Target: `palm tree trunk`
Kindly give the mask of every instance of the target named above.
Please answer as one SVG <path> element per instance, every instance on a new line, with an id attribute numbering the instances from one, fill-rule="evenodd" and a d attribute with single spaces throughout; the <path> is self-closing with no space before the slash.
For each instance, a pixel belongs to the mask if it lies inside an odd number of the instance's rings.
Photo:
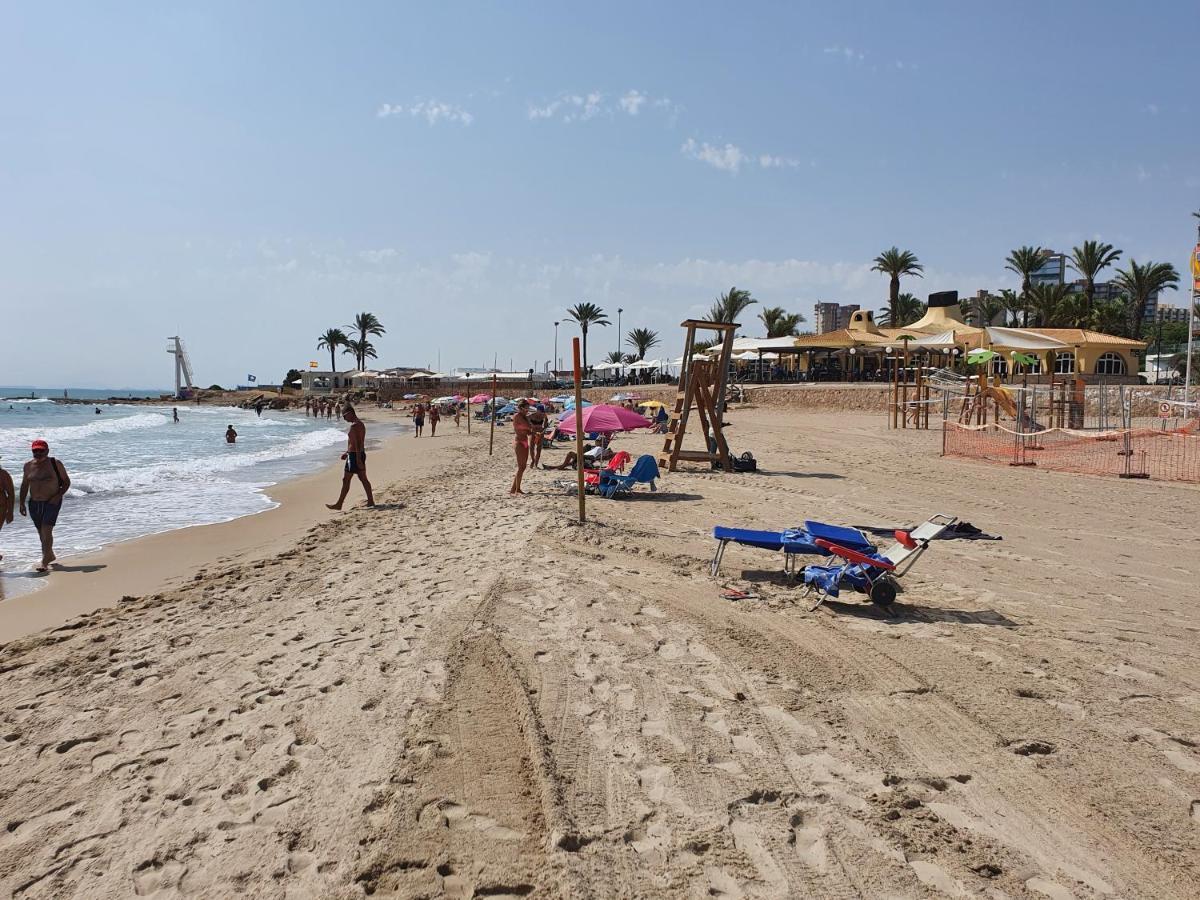
<path id="1" fill-rule="evenodd" d="M 890 277 L 889 288 L 889 322 L 893 327 L 897 327 L 898 301 L 900 283 L 898 274 L 894 274 Z"/>
<path id="2" fill-rule="evenodd" d="M 1087 305 L 1087 312 L 1090 317 L 1094 309 L 1094 303 L 1095 287 L 1093 279 L 1089 277 L 1085 283 L 1085 290 Z"/>
<path id="3" fill-rule="evenodd" d="M 336 368 L 335 347 L 331 345 L 330 347 L 331 361 L 331 366 L 332 372 L 336 374 Z"/>

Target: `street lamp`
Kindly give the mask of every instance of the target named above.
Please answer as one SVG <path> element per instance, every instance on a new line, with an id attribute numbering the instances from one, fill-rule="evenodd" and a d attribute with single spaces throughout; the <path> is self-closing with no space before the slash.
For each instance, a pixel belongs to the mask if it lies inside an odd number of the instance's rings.
<path id="1" fill-rule="evenodd" d="M 621 350 L 621 314 L 623 313 L 623 309 L 619 307 L 618 310 L 618 320 L 617 343 L 617 350 L 619 354 Z"/>
<path id="2" fill-rule="evenodd" d="M 551 367 L 554 372 L 556 378 L 557 364 L 557 349 L 559 321 L 553 322 L 555 330 L 554 347 L 554 354 Z"/>

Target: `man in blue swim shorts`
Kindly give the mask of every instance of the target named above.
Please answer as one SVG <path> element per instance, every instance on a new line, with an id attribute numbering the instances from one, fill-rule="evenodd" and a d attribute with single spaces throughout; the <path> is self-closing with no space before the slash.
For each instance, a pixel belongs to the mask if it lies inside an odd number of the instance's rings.
<path id="1" fill-rule="evenodd" d="M 46 572 L 56 559 L 53 549 L 53 532 L 61 507 L 62 500 L 70 487 L 71 481 L 62 463 L 49 455 L 49 449 L 46 440 L 38 439 L 31 443 L 32 459 L 25 463 L 19 498 L 19 511 L 22 516 L 28 515 L 38 531 L 42 553 L 42 561 L 35 571 Z"/>
<path id="2" fill-rule="evenodd" d="M 343 481 L 339 499 L 333 504 L 326 504 L 330 510 L 340 510 L 348 493 L 352 479 L 357 475 L 366 492 L 368 508 L 375 506 L 371 484 L 367 478 L 366 469 L 365 436 L 365 425 L 359 418 L 351 405 L 347 404 L 343 407 L 342 418 L 350 423 L 347 450 L 341 457 L 345 462 Z"/>

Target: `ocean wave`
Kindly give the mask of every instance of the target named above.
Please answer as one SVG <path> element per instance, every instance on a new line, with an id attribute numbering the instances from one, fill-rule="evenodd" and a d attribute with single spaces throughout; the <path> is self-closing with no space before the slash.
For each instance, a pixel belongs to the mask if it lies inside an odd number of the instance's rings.
<path id="1" fill-rule="evenodd" d="M 47 398 L 9 397 L 0 398 L 0 402 L 13 403 L 22 403 L 27 405 L 31 404 L 50 403 L 56 402 L 53 399 Z"/>
<path id="2" fill-rule="evenodd" d="M 17 428 L 0 431 L 0 443 L 8 445 L 19 445 L 40 438 L 50 443 L 85 439 L 104 434 L 118 433 L 145 428 L 156 427 L 168 424 L 170 420 L 167 416 L 153 413 L 141 413 L 135 415 L 118 418 L 99 419 L 88 424 L 56 427 Z"/>
<path id="3" fill-rule="evenodd" d="M 160 463 L 148 466 L 91 474 L 84 472 L 72 476 L 72 494 L 77 490 L 83 494 L 125 491 L 161 487 L 182 482 L 194 482 L 257 465 L 297 457 L 338 444 L 345 440 L 345 436 L 340 430 L 324 429 L 307 433 L 277 446 L 247 453 L 238 453 L 235 445 L 222 445 L 209 456 Z"/>

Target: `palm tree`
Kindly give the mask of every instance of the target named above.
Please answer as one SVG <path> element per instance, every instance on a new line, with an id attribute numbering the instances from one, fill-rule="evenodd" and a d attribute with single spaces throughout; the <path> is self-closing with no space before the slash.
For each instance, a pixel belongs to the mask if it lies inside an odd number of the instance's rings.
<path id="1" fill-rule="evenodd" d="M 1121 256 L 1121 251 L 1116 249 L 1110 244 L 1092 240 L 1084 240 L 1083 245 L 1072 248 L 1070 264 L 1083 278 L 1088 311 L 1090 311 L 1094 303 L 1095 293 L 1095 280 L 1099 272 L 1111 265 Z"/>
<path id="2" fill-rule="evenodd" d="M 348 339 L 345 343 L 344 353 L 355 357 L 357 366 L 360 371 L 365 369 L 366 359 L 377 359 L 377 351 L 367 338 L 360 339 Z"/>
<path id="3" fill-rule="evenodd" d="M 331 369 L 336 375 L 336 360 L 335 355 L 337 348 L 345 346 L 348 340 L 347 336 L 340 328 L 329 328 L 319 339 L 317 345 L 317 350 L 328 349 L 331 357 Z"/>
<path id="4" fill-rule="evenodd" d="M 624 354 L 620 351 L 609 351 L 604 358 L 604 362 L 611 364 L 624 362 Z"/>
<path id="5" fill-rule="evenodd" d="M 1119 295 L 1110 299 L 1096 303 L 1086 323 L 1088 327 L 1104 333 L 1124 336 L 1128 333 L 1130 305 L 1128 296 Z"/>
<path id="6" fill-rule="evenodd" d="M 961 318 L 967 325 L 974 325 L 977 314 L 976 306 L 974 298 L 968 299 L 960 299 L 958 304 Z"/>
<path id="7" fill-rule="evenodd" d="M 894 246 L 878 255 L 874 260 L 870 271 L 877 271 L 889 276 L 889 286 L 888 317 L 889 321 L 897 321 L 899 317 L 897 302 L 900 295 L 900 277 L 908 275 L 922 277 L 923 267 L 915 254 L 908 250 L 902 251 Z"/>
<path id="8" fill-rule="evenodd" d="M 880 324 L 886 327 L 904 327 L 915 322 L 923 316 L 926 310 L 926 305 L 913 295 L 909 293 L 903 293 L 898 295 L 893 306 L 883 312 L 880 318 Z"/>
<path id="9" fill-rule="evenodd" d="M 1089 328 L 1093 312 L 1089 305 L 1086 295 L 1082 292 L 1072 291 L 1063 299 L 1058 308 L 1056 316 L 1056 327 Z"/>
<path id="10" fill-rule="evenodd" d="M 365 342 L 369 336 L 376 336 L 386 333 L 385 329 L 373 313 L 361 312 L 355 316 L 353 324 L 347 327 L 350 331 L 358 333 L 358 342 Z M 365 357 L 356 357 L 357 369 L 362 370 L 365 366 Z"/>
<path id="11" fill-rule="evenodd" d="M 582 360 L 583 368 L 587 370 L 587 338 L 589 327 L 593 325 L 607 326 L 611 324 L 603 310 L 598 305 L 588 302 L 581 302 L 567 310 L 567 316 L 577 322 L 581 330 L 582 344 Z"/>
<path id="12" fill-rule="evenodd" d="M 739 317 L 749 306 L 758 302 L 751 295 L 750 291 L 731 287 L 729 291 L 718 296 L 709 311 L 709 320 L 714 322 L 735 323 Z"/>
<path id="13" fill-rule="evenodd" d="M 1041 247 L 1032 247 L 1026 245 L 1013 250 L 1007 258 L 1005 268 L 1019 275 L 1022 280 L 1020 296 L 1021 302 L 1022 324 L 1028 324 L 1028 301 L 1032 275 L 1045 261 L 1045 255 Z"/>
<path id="14" fill-rule="evenodd" d="M 1128 270 L 1119 270 L 1114 282 L 1128 295 L 1131 307 L 1132 335 L 1135 339 L 1140 339 L 1142 324 L 1150 298 L 1159 292 L 1166 289 L 1176 290 L 1180 276 L 1172 264 L 1151 262 L 1139 265 L 1131 257 Z"/>
<path id="15" fill-rule="evenodd" d="M 1019 325 L 1019 317 L 1024 310 L 1025 304 L 1021 296 L 1011 289 L 1001 289 L 999 303 L 1004 317 L 1002 321 L 1005 325 L 1014 326 Z"/>
<path id="16" fill-rule="evenodd" d="M 644 328 L 638 328 L 630 331 L 626 337 L 626 343 L 637 349 L 636 362 L 644 359 L 646 352 L 652 347 L 659 344 L 658 332 Z"/>
<path id="17" fill-rule="evenodd" d="M 797 334 L 799 324 L 805 320 L 803 315 L 798 313 L 792 314 L 788 313 L 781 307 L 769 307 L 762 310 L 758 316 L 766 330 L 766 337 L 771 338 L 793 336 Z"/>
<path id="18" fill-rule="evenodd" d="M 1032 315 L 1035 325 L 1043 327 L 1058 327 L 1071 293 L 1071 286 L 1063 284 L 1038 284 L 1031 288 L 1026 312 Z"/>

